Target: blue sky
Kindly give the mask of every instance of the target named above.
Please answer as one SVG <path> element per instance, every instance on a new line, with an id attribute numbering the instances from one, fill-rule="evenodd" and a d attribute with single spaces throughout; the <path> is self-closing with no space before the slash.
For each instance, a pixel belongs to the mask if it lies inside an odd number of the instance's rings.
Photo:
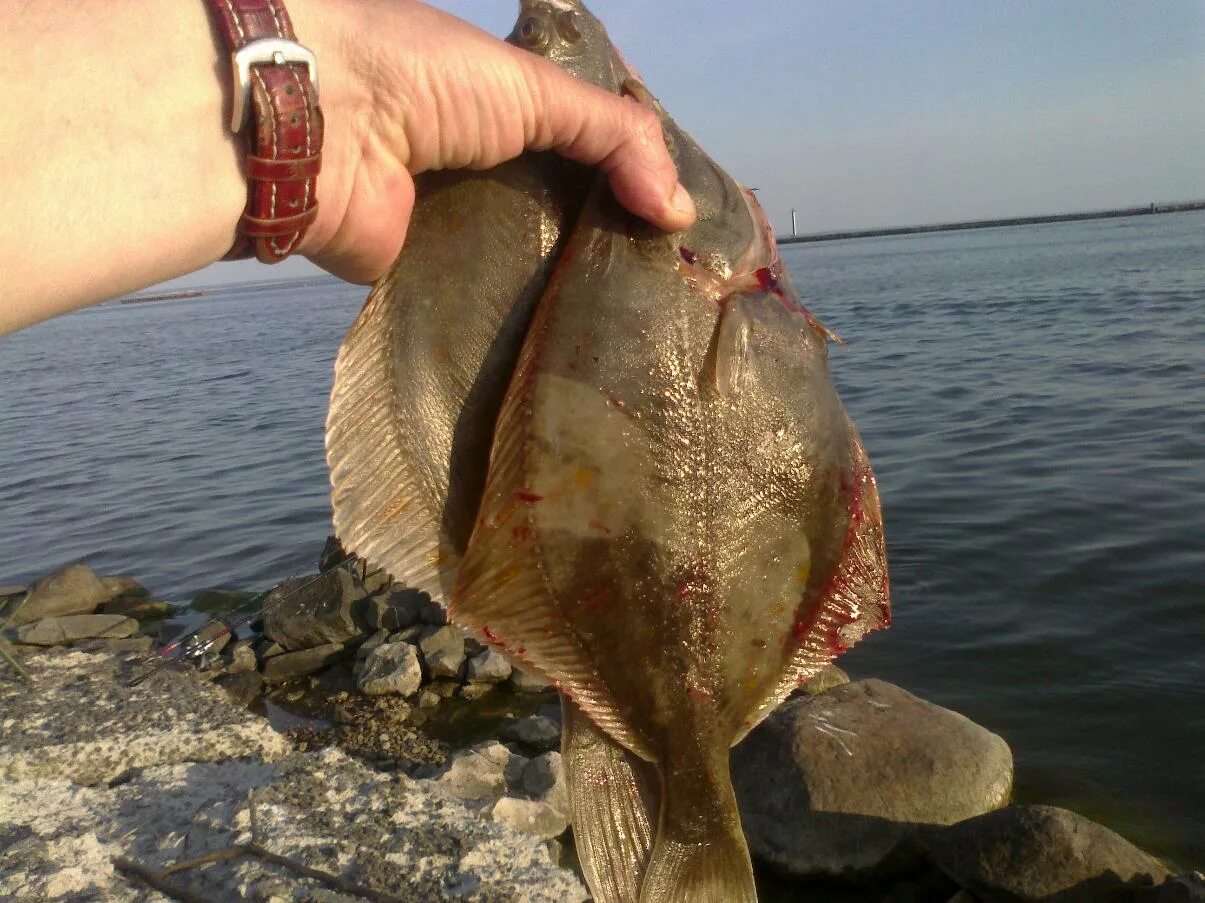
<path id="1" fill-rule="evenodd" d="M 790 209 L 797 209 L 800 232 L 1073 211 L 1205 197 L 1205 2 L 1198 0 L 1013 0 L 1006 2 L 847 0 L 756 0 L 724 4 L 663 0 L 597 0 L 590 8 L 606 22 L 613 39 L 681 125 L 739 181 L 755 187 L 779 232 L 790 232 Z M 499 35 L 510 29 L 517 5 L 513 0 L 440 0 L 435 4 Z M 307 272 L 305 264 L 289 262 L 270 272 L 249 264 L 227 264 L 190 278 L 192 284 Z"/>

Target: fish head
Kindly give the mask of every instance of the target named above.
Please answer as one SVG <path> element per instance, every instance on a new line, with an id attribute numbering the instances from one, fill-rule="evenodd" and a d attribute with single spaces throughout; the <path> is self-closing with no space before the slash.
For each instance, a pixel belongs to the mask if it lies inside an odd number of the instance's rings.
<path id="1" fill-rule="evenodd" d="M 604 26 L 579 0 L 521 0 L 519 16 L 507 41 L 545 58 L 579 78 L 596 85 L 611 87 L 615 85 L 614 64 L 615 52 Z"/>

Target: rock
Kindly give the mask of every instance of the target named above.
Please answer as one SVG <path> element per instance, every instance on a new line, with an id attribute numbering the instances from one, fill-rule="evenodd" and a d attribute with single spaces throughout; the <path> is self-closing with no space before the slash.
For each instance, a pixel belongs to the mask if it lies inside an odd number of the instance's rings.
<path id="1" fill-rule="evenodd" d="M 801 695 L 815 696 L 835 687 L 844 685 L 850 682 L 848 675 L 840 668 L 830 663 L 824 667 L 821 671 L 803 683 L 794 691 L 795 695 Z"/>
<path id="2" fill-rule="evenodd" d="M 532 672 L 524 670 L 518 667 L 512 667 L 510 682 L 515 692 L 526 693 L 535 693 L 552 689 L 551 683 L 544 678 Z"/>
<path id="3" fill-rule="evenodd" d="M 258 595 L 252 592 L 221 589 L 206 589 L 197 594 L 193 599 L 189 607 L 195 610 L 211 614 L 221 614 L 230 612 L 243 607 Z"/>
<path id="4" fill-rule="evenodd" d="M 265 600 L 264 634 L 291 651 L 301 650 L 334 643 L 345 643 L 368 633 L 366 621 L 359 617 L 359 602 L 365 594 L 354 585 L 351 576 L 344 569 L 335 569 L 315 577 L 296 578 L 285 581 L 271 591 Z"/>
<path id="5" fill-rule="evenodd" d="M 529 746 L 541 749 L 549 750 L 559 747 L 561 735 L 561 728 L 559 723 L 552 719 L 541 715 L 530 715 L 504 727 L 504 735 Z"/>
<path id="6" fill-rule="evenodd" d="M 138 599 L 149 599 L 151 593 L 134 578 L 130 576 L 102 576 L 98 578 L 110 594 L 110 602 L 119 598 Z"/>
<path id="7" fill-rule="evenodd" d="M 265 683 L 263 676 L 257 670 L 228 672 L 216 678 L 215 684 L 223 689 L 234 704 L 244 708 L 250 705 L 262 693 Z"/>
<path id="8" fill-rule="evenodd" d="M 457 694 L 459 697 L 468 701 L 475 701 L 487 695 L 493 691 L 495 684 L 485 683 L 471 683 L 458 688 Z"/>
<path id="9" fill-rule="evenodd" d="M 265 679 L 270 682 L 283 682 L 314 673 L 348 655 L 348 647 L 339 643 L 331 643 L 294 652 L 287 652 L 269 658 L 263 662 L 262 673 Z"/>
<path id="10" fill-rule="evenodd" d="M 439 785 L 453 795 L 464 800 L 496 799 L 507 793 L 506 774 L 512 759 L 519 758 L 498 741 L 485 741 L 455 755 L 448 769 L 438 780 Z"/>
<path id="11" fill-rule="evenodd" d="M 956 882 L 982 898 L 1065 903 L 1130 903 L 1137 888 L 1150 888 L 1170 875 L 1162 864 L 1107 828 L 1068 810 L 1047 806 L 1013 806 L 965 820 L 933 835 L 928 843 L 933 862 Z"/>
<path id="12" fill-rule="evenodd" d="M 420 614 L 420 619 L 425 623 L 438 626 L 442 626 L 449 624 L 446 609 L 436 601 L 427 597 Z"/>
<path id="13" fill-rule="evenodd" d="M 512 668 L 502 654 L 491 648 L 488 648 L 469 659 L 466 672 L 466 678 L 469 683 L 485 683 L 490 684 L 499 683 L 506 680 L 510 677 Z"/>
<path id="14" fill-rule="evenodd" d="M 403 630 L 419 622 L 420 614 L 429 598 L 418 590 L 403 590 L 393 592 L 386 596 L 372 599 L 366 610 L 366 619 L 371 627 L 392 631 Z"/>
<path id="15" fill-rule="evenodd" d="M 15 626 L 49 618 L 70 615 L 90 614 L 110 598 L 110 592 L 91 569 L 81 564 L 72 564 L 37 581 L 13 616 L 12 622 Z"/>
<path id="16" fill-rule="evenodd" d="M 257 659 L 261 662 L 284 653 L 287 650 L 281 645 L 271 640 L 264 638 L 259 641 L 255 647 Z"/>
<path id="17" fill-rule="evenodd" d="M 138 620 L 148 620 L 170 616 L 178 611 L 177 607 L 166 602 L 148 599 L 130 595 L 120 595 L 102 605 L 100 611 L 105 614 L 117 614 Z"/>
<path id="18" fill-rule="evenodd" d="M 222 653 L 222 666 L 225 673 L 230 674 L 245 672 L 256 672 L 258 665 L 258 661 L 250 640 L 246 639 L 241 639 L 231 643 Z"/>
<path id="19" fill-rule="evenodd" d="M 196 645 L 206 645 L 205 653 L 210 656 L 215 656 L 221 652 L 231 640 L 231 630 L 229 625 L 220 620 L 215 620 L 201 627 L 193 640 Z"/>
<path id="20" fill-rule="evenodd" d="M 0 601 L 24 595 L 27 591 L 27 587 L 23 585 L 0 585 Z"/>
<path id="21" fill-rule="evenodd" d="M 417 646 L 423 638 L 438 629 L 420 624 L 416 624 L 394 634 L 389 638 L 388 642 L 405 642 Z"/>
<path id="22" fill-rule="evenodd" d="M 755 856 L 795 875 L 860 875 L 902 867 L 918 854 L 917 836 L 926 827 L 952 824 L 1007 804 L 1012 782 L 1012 755 L 1004 740 L 958 714 L 925 701 L 881 680 L 863 680 L 836 687 L 816 697 L 797 697 L 786 702 L 732 751 L 733 781 L 750 849 Z"/>
<path id="23" fill-rule="evenodd" d="M 417 703 L 420 709 L 429 709 L 437 707 L 444 697 L 426 687 L 418 696 Z"/>
<path id="24" fill-rule="evenodd" d="M 1148 890 L 1141 890 L 1135 894 L 1136 903 L 1205 903 L 1205 874 L 1196 872 L 1170 878 L 1156 888 Z"/>
<path id="25" fill-rule="evenodd" d="M 0 793 L 11 791 L 16 783 L 60 780 L 69 786 L 103 784 L 132 769 L 256 755 L 276 759 L 290 750 L 290 742 L 272 730 L 267 721 L 232 706 L 224 694 L 191 669 L 160 669 L 132 688 L 124 682 L 140 668 L 111 653 L 86 653 L 73 650 L 32 656 L 23 660 L 36 692 L 7 669 L 0 669 L 0 712 L 7 727 L 0 748 Z M 12 822 L 13 810 L 0 805 L 0 825 Z M 96 816 L 107 819 L 120 813 L 107 809 Z"/>
<path id="26" fill-rule="evenodd" d="M 565 813 L 557 811 L 552 805 L 542 801 L 504 797 L 495 804 L 492 810 L 493 820 L 507 825 L 526 834 L 544 839 L 552 839 L 563 833 L 569 827 L 569 818 Z"/>
<path id="27" fill-rule="evenodd" d="M 562 759 L 560 752 L 550 751 L 531 759 L 525 767 L 522 777 L 522 789 L 535 798 L 541 798 L 555 791 L 558 785 L 563 793 L 567 793 Z"/>
<path id="28" fill-rule="evenodd" d="M 404 643 L 386 643 L 378 646 L 369 653 L 357 682 L 360 690 L 370 696 L 391 694 L 409 697 L 418 690 L 422 681 L 422 670 L 415 647 Z"/>
<path id="29" fill-rule="evenodd" d="M 72 615 L 53 617 L 22 625 L 17 631 L 17 640 L 22 643 L 41 646 L 66 645 L 93 638 L 119 638 L 132 636 L 140 628 L 137 621 L 121 615 L 100 614 L 96 615 Z"/>
<path id="30" fill-rule="evenodd" d="M 320 553 L 318 565 L 319 572 L 324 573 L 348 562 L 349 556 L 336 535 L 329 535 Z M 353 555 L 351 560 L 356 560 Z"/>
<path id="31" fill-rule="evenodd" d="M 504 772 L 504 776 L 509 792 L 521 792 L 523 788 L 523 777 L 530 760 L 518 754 L 514 754 L 508 760 Z"/>
<path id="32" fill-rule="evenodd" d="M 453 697 L 459 687 L 458 682 L 452 679 L 443 678 L 432 681 L 426 688 L 442 699 L 447 699 Z"/>
<path id="33" fill-rule="evenodd" d="M 431 677 L 446 677 L 460 679 L 465 663 L 464 636 L 458 627 L 447 626 L 439 629 L 420 641 L 419 646 L 423 654 L 423 658 Z"/>

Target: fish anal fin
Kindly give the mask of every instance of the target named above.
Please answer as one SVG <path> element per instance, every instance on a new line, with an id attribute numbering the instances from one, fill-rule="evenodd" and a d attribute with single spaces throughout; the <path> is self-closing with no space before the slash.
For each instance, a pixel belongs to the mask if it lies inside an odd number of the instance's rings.
<path id="1" fill-rule="evenodd" d="M 657 799 L 658 781 L 656 769 L 619 745 L 590 721 L 574 703 L 562 697 L 562 753 L 568 788 L 574 835 L 583 872 L 596 903 L 636 903 L 653 841 L 659 807 Z"/>
<path id="2" fill-rule="evenodd" d="M 442 599 L 440 571 L 456 567 L 456 556 L 441 545 L 439 525 L 426 500 L 429 494 L 408 459 L 395 406 L 392 359 L 392 325 L 397 298 L 392 279 L 388 277 L 378 282 L 339 351 L 326 428 L 326 450 L 331 479 L 335 532 L 346 550 L 385 570 L 393 579 Z"/>

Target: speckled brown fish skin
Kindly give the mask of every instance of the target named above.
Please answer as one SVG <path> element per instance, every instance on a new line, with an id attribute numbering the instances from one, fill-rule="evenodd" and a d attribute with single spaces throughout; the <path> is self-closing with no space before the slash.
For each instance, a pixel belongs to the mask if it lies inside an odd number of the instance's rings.
<path id="1" fill-rule="evenodd" d="M 487 468 L 495 420 L 535 304 L 596 174 L 550 153 L 526 155 L 485 172 L 438 172 L 418 177 L 416 204 L 405 247 L 387 275 L 378 282 L 339 351 L 327 427 L 327 452 L 331 475 L 335 530 L 347 548 L 388 572 L 395 580 L 424 590 L 441 601 L 474 523 Z M 524 0 L 510 42 L 546 57 L 582 79 L 613 90 L 618 87 L 613 48 L 602 26 L 576 2 Z"/>
<path id="2" fill-rule="evenodd" d="M 803 679 L 888 617 L 886 562 L 877 492 L 864 451 L 828 376 L 825 330 L 801 304 L 779 261 L 769 228 L 756 203 L 665 116 L 663 121 L 681 176 L 700 209 L 700 222 L 685 233 L 667 236 L 631 219 L 601 190 L 590 199 L 540 302 L 500 416 L 480 518 L 460 570 L 451 609 L 454 618 L 552 677 L 605 737 L 623 750 L 606 780 L 570 783 L 575 817 L 620 811 L 624 823 L 601 827 L 599 845 L 608 858 L 625 851 L 624 835 L 641 831 L 640 805 L 658 804 L 643 820 L 656 831 L 651 853 L 638 840 L 626 845 L 627 859 L 649 855 L 634 895 L 631 879 L 613 883 L 606 899 L 725 901 L 755 899 L 752 874 L 728 773 L 728 749 Z M 650 794 L 645 762 L 657 776 Z"/>

